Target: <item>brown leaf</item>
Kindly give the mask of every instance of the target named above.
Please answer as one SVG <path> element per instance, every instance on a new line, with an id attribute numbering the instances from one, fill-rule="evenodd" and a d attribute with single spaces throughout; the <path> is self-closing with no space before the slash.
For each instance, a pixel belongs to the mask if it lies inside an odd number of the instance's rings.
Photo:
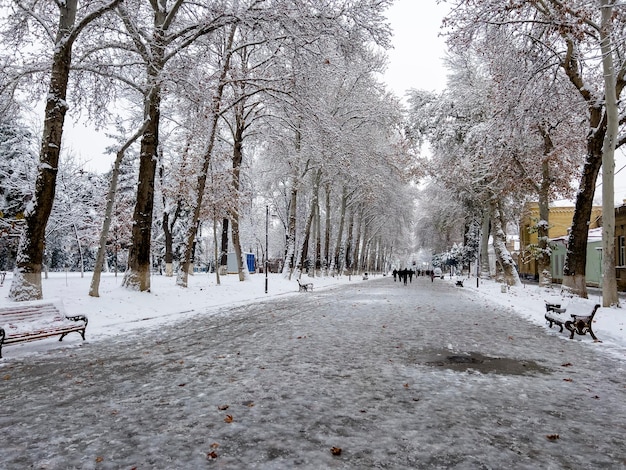
<path id="1" fill-rule="evenodd" d="M 406 382 L 403 386 L 405 387 L 403 388 L 409 388 L 409 384 L 407 383 Z"/>
<path id="2" fill-rule="evenodd" d="M 98 456 L 95 461 L 97 462 L 95 463 L 100 463 L 104 461 L 104 457 L 100 456 Z"/>
<path id="3" fill-rule="evenodd" d="M 219 456 L 218 455 L 215 451 L 212 451 L 207 453 L 207 458 L 208 460 L 215 459 Z"/>
<path id="4" fill-rule="evenodd" d="M 546 435 L 546 437 L 548 440 L 555 441 L 559 439 L 561 439 L 560 438 L 559 434 L 548 434 L 550 435 Z"/>
<path id="5" fill-rule="evenodd" d="M 342 449 L 338 447 L 332 447 L 330 450 L 332 454 L 333 455 L 337 456 L 341 455 Z"/>
<path id="6" fill-rule="evenodd" d="M 11 375 L 9 374 L 7 374 L 3 376 L 3 380 L 9 380 L 11 377 Z"/>
<path id="7" fill-rule="evenodd" d="M 180 387 L 183 387 L 187 384 L 185 383 L 181 383 L 177 385 Z"/>
<path id="8" fill-rule="evenodd" d="M 219 447 L 220 445 L 219 443 L 215 442 L 210 445 L 210 448 L 215 449 Z"/>
<path id="9" fill-rule="evenodd" d="M 573 365 L 574 364 L 567 362 L 569 363 L 565 363 L 560 366 L 564 367 L 572 367 Z"/>
<path id="10" fill-rule="evenodd" d="M 573 382 L 573 379 L 569 378 L 564 378 L 563 381 L 569 382 Z"/>
<path id="11" fill-rule="evenodd" d="M 220 405 L 218 406 L 218 410 L 223 411 L 227 410 L 229 407 L 230 406 L 226 404 L 224 405 Z"/>
<path id="12" fill-rule="evenodd" d="M 232 423 L 233 421 L 234 420 L 232 415 L 226 415 L 225 419 L 224 417 L 224 422 L 228 423 Z"/>

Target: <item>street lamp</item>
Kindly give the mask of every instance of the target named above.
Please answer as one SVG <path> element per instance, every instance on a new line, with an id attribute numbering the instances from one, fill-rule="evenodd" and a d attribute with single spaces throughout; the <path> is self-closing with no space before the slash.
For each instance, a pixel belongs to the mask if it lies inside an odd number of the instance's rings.
<path id="1" fill-rule="evenodd" d="M 269 215 L 269 205 L 266 205 L 266 213 L 265 236 L 265 264 L 264 268 L 265 272 L 265 293 L 268 294 L 268 237 Z"/>

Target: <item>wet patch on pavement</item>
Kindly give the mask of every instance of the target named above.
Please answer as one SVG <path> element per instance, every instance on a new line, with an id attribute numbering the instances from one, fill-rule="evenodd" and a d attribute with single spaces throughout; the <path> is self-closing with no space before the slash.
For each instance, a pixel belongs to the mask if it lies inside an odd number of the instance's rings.
<path id="1" fill-rule="evenodd" d="M 422 364 L 434 367 L 440 367 L 461 372 L 472 370 L 483 373 L 490 373 L 502 375 L 531 375 L 537 373 L 548 374 L 552 372 L 549 368 L 539 365 L 536 361 L 502 357 L 490 357 L 477 352 L 466 352 L 458 353 L 448 350 L 432 350 L 430 351 L 424 351 L 425 360 L 417 361 Z"/>

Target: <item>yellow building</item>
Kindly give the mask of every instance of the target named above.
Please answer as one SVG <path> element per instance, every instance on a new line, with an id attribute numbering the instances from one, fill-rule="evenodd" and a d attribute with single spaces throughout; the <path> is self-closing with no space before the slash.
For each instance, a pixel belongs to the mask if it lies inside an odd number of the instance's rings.
<path id="1" fill-rule="evenodd" d="M 538 279 L 538 271 L 537 264 L 530 252 L 529 247 L 538 243 L 538 237 L 536 231 L 532 230 L 536 225 L 539 220 L 539 207 L 537 202 L 529 202 L 524 205 L 521 217 L 520 226 L 520 255 L 518 259 L 520 276 Z M 567 235 L 571 226 L 575 207 L 572 205 L 563 205 L 555 203 L 550 205 L 549 212 L 549 219 L 548 238 L 554 238 L 561 237 Z M 602 206 L 593 206 L 590 220 L 589 229 L 597 228 L 601 225 Z"/>

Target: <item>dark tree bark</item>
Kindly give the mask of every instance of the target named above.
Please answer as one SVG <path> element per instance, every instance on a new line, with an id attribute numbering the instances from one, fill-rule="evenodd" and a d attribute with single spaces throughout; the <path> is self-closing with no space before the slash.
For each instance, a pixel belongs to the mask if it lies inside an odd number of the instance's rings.
<path id="1" fill-rule="evenodd" d="M 160 107 L 162 98 L 160 81 L 165 62 L 165 22 L 167 15 L 163 9 L 155 8 L 154 15 L 154 30 L 150 52 L 150 60 L 147 67 L 147 81 L 149 89 L 144 101 L 145 119 L 148 123 L 141 140 L 136 203 L 133 215 L 133 224 L 131 242 L 128 259 L 128 267 L 123 280 L 122 285 L 128 288 L 143 291 L 150 291 L 150 266 L 151 236 L 154 201 L 154 187 L 158 158 L 157 151 L 159 139 Z"/>
<path id="2" fill-rule="evenodd" d="M 227 266 L 227 259 L 229 240 L 228 234 L 229 234 L 229 218 L 224 218 L 222 223 L 221 240 L 221 245 L 220 266 Z"/>
<path id="3" fill-rule="evenodd" d="M 74 42 L 82 30 L 91 22 L 116 6 L 122 0 L 115 0 L 88 15 L 75 25 L 78 4 L 78 0 L 68 0 L 64 2 L 56 2 L 59 9 L 59 19 L 51 68 L 51 74 L 46 101 L 44 124 L 40 152 L 38 172 L 35 184 L 34 195 L 31 207 L 25 214 L 25 227 L 20 240 L 14 275 L 8 298 L 18 301 L 42 299 L 41 273 L 45 246 L 45 231 L 54 201 L 59 160 L 65 117 L 68 108 L 66 97 Z"/>

